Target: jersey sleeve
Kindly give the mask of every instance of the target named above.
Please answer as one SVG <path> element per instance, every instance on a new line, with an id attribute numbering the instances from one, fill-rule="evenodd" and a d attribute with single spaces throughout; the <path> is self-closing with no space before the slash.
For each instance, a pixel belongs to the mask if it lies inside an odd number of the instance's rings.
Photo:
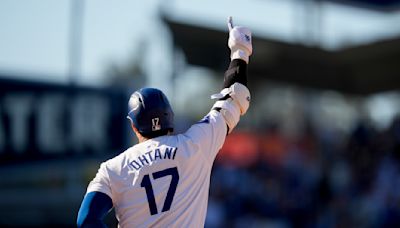
<path id="1" fill-rule="evenodd" d="M 191 139 L 192 143 L 196 145 L 197 148 L 201 148 L 198 150 L 205 155 L 206 160 L 211 163 L 213 162 L 218 152 L 222 147 L 226 137 L 228 128 L 225 121 L 220 112 L 215 110 L 211 110 L 204 118 L 197 123 L 191 126 L 185 134 L 185 135 Z"/>
<path id="2" fill-rule="evenodd" d="M 94 179 L 90 182 L 88 187 L 87 189 L 87 193 L 94 192 L 101 192 L 107 195 L 111 198 L 112 198 L 112 193 L 111 189 L 110 178 L 108 173 L 107 164 L 106 162 L 103 162 L 100 166 L 96 175 Z"/>

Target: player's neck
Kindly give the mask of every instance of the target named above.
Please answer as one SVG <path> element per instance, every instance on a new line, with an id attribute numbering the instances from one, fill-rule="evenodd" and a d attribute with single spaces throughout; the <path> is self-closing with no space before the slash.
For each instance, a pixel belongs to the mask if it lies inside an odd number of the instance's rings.
<path id="1" fill-rule="evenodd" d="M 141 135 L 137 129 L 135 128 L 133 124 L 131 124 L 132 129 L 134 132 L 140 144 L 141 143 L 145 141 L 149 139 Z"/>
<path id="2" fill-rule="evenodd" d="M 139 143 L 141 143 L 149 139 L 147 138 L 146 138 L 139 134 L 136 134 L 136 135 L 138 139 Z"/>
<path id="3" fill-rule="evenodd" d="M 147 138 L 142 135 L 136 130 L 137 131 L 133 131 L 135 132 L 136 136 L 138 139 L 139 143 L 146 141 L 150 139 L 153 139 L 151 138 Z M 167 134 L 164 135 L 170 135 L 173 133 L 170 131 L 168 131 Z M 162 135 L 161 135 L 159 136 L 164 136 Z"/>

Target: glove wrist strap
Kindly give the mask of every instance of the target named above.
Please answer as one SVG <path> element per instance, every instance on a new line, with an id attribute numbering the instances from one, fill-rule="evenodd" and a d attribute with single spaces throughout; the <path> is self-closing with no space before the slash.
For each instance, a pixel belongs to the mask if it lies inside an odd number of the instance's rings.
<path id="1" fill-rule="evenodd" d="M 237 59 L 241 59 L 245 61 L 248 65 L 249 60 L 249 56 L 246 51 L 239 49 L 232 51 L 231 54 L 231 60 Z"/>

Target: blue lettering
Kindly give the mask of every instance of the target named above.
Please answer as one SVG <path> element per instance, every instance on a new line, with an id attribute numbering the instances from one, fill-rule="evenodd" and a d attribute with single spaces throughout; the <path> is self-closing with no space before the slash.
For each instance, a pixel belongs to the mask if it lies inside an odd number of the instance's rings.
<path id="1" fill-rule="evenodd" d="M 152 162 L 153 160 L 153 159 L 151 155 L 151 152 L 153 151 L 148 151 L 150 152 L 146 152 L 146 153 L 149 157 Z"/>
<path id="2" fill-rule="evenodd" d="M 135 169 L 138 170 L 142 167 L 138 162 L 134 160 L 134 161 L 131 162 L 130 165 L 131 166 Z"/>
<path id="3" fill-rule="evenodd" d="M 149 162 L 148 160 L 147 160 L 145 155 L 141 155 L 143 156 L 139 156 L 138 158 L 140 162 L 141 162 L 143 166 L 147 164 L 148 166 Z"/>
<path id="4" fill-rule="evenodd" d="M 175 159 L 176 151 L 177 153 L 177 148 L 175 146 L 172 159 Z"/>
<path id="5" fill-rule="evenodd" d="M 162 159 L 161 153 L 159 149 L 157 147 L 155 150 L 155 155 L 154 160 L 158 159 L 156 158 Z"/>
<path id="6" fill-rule="evenodd" d="M 173 148 L 169 147 L 166 147 L 164 155 L 164 159 L 166 159 L 168 155 L 168 160 L 169 159 L 171 159 L 171 156 Z"/>

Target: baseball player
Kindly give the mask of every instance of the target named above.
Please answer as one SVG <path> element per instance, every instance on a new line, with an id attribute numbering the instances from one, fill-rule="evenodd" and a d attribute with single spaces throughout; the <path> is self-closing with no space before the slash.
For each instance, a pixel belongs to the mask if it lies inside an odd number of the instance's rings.
<path id="1" fill-rule="evenodd" d="M 229 34 L 228 45 L 231 51 L 231 61 L 228 69 L 225 74 L 223 88 L 221 92 L 212 96 L 216 101 L 211 110 L 202 120 L 191 126 L 184 134 L 171 135 L 174 127 L 173 118 L 173 112 L 167 98 L 160 90 L 152 88 L 144 88 L 133 93 L 130 98 L 128 118 L 139 142 L 117 156 L 101 164 L 96 176 L 89 184 L 78 214 L 77 223 L 78 227 L 104 227 L 103 218 L 114 206 L 119 227 L 204 227 L 208 200 L 211 170 L 215 157 L 222 146 L 226 137 L 236 127 L 241 115 L 245 114 L 248 109 L 250 101 L 250 93 L 247 87 L 247 66 L 252 50 L 251 31 L 247 28 L 232 25 L 232 19 L 228 19 Z"/>

